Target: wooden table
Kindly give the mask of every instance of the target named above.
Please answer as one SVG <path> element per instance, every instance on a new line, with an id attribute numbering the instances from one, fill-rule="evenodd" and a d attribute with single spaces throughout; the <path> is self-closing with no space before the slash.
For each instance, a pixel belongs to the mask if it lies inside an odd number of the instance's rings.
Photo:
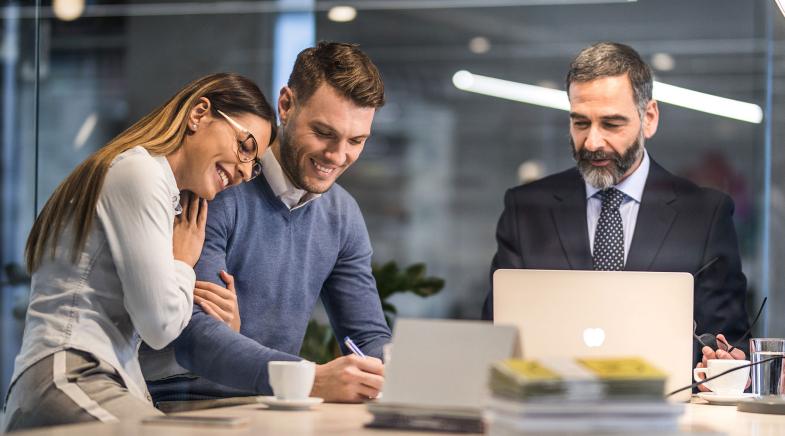
<path id="1" fill-rule="evenodd" d="M 137 422 L 126 422 L 114 424 L 103 424 L 97 423 L 63 426 L 25 432 L 13 433 L 28 436 L 76 436 L 109 435 L 116 436 L 167 435 L 177 436 L 194 435 L 237 435 L 272 436 L 291 435 L 300 436 L 333 435 L 430 436 L 446 436 L 446 433 L 418 433 L 368 429 L 362 426 L 372 418 L 363 405 L 322 404 L 309 411 L 283 411 L 269 410 L 260 403 L 240 406 L 188 412 L 189 415 L 222 416 L 242 416 L 251 418 L 250 425 L 237 428 L 207 428 L 141 424 Z M 734 436 L 785 436 L 785 415 L 754 414 L 739 412 L 732 406 L 717 406 L 702 404 L 688 404 L 680 423 L 685 430 L 696 429 L 709 430 Z"/>

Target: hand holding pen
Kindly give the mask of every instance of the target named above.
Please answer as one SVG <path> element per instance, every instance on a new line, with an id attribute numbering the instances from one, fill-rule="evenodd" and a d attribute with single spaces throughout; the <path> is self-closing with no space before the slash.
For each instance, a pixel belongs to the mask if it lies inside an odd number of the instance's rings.
<path id="1" fill-rule="evenodd" d="M 384 378 L 384 366 L 380 360 L 374 357 L 366 356 L 361 349 L 347 336 L 344 340 L 344 344 L 351 354 L 339 357 L 322 365 L 317 365 L 314 386 L 311 395 L 324 398 L 327 402 L 360 402 L 377 397 L 383 386 Z"/>
<path id="2" fill-rule="evenodd" d="M 355 355 L 359 356 L 359 357 L 363 358 L 367 357 L 365 355 L 360 349 L 352 340 L 348 335 L 344 339 L 344 343 L 349 350 Z"/>

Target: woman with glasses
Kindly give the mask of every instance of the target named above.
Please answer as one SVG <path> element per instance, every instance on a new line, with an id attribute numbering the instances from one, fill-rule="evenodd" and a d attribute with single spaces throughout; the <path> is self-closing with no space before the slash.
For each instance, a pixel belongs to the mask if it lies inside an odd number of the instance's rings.
<path id="1" fill-rule="evenodd" d="M 35 221 L 26 246 L 26 261 L 33 280 L 21 351 L 17 357 L 11 385 L 5 405 L 5 430 L 92 421 L 108 422 L 159 414 L 151 403 L 137 357 L 141 341 L 158 350 L 176 338 L 188 323 L 192 312 L 195 277 L 193 269 L 203 246 L 208 200 L 226 188 L 257 176 L 261 170 L 258 158 L 274 138 L 274 112 L 259 88 L 247 78 L 233 74 L 217 74 L 197 79 L 86 159 L 58 186 Z"/>

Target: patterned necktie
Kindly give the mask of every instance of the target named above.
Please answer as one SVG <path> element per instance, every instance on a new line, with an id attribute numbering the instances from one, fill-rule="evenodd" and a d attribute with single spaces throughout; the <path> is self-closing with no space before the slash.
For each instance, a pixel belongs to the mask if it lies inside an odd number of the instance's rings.
<path id="1" fill-rule="evenodd" d="M 593 270 L 610 271 L 619 271 L 624 269 L 624 240 L 622 220 L 619 208 L 624 198 L 624 194 L 615 188 L 611 188 L 601 192 L 602 198 L 601 212 L 595 232 L 593 256 Z"/>

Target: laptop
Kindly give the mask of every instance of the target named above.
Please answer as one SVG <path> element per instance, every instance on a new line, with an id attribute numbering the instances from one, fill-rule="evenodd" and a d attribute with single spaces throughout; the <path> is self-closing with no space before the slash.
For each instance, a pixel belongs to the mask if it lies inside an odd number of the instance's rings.
<path id="1" fill-rule="evenodd" d="M 601 356 L 610 357 L 640 356 L 667 374 L 666 393 L 692 383 L 693 343 L 693 276 L 687 273 L 583 271 L 559 270 L 499 270 L 495 271 L 493 278 L 494 323 L 517 325 L 520 335 L 519 346 L 525 359 L 535 359 L 554 356 L 567 357 Z M 692 391 L 688 390 L 671 398 L 688 401 Z"/>
<path id="2" fill-rule="evenodd" d="M 492 363 L 512 356 L 518 340 L 516 327 L 477 321 L 397 319 L 393 335 L 391 356 L 385 364 L 385 382 L 382 398 L 368 403 L 367 408 L 374 416 L 374 420 L 367 426 L 378 428 L 403 428 L 415 430 L 464 432 L 482 432 L 481 412 L 487 398 L 489 369 Z"/>

